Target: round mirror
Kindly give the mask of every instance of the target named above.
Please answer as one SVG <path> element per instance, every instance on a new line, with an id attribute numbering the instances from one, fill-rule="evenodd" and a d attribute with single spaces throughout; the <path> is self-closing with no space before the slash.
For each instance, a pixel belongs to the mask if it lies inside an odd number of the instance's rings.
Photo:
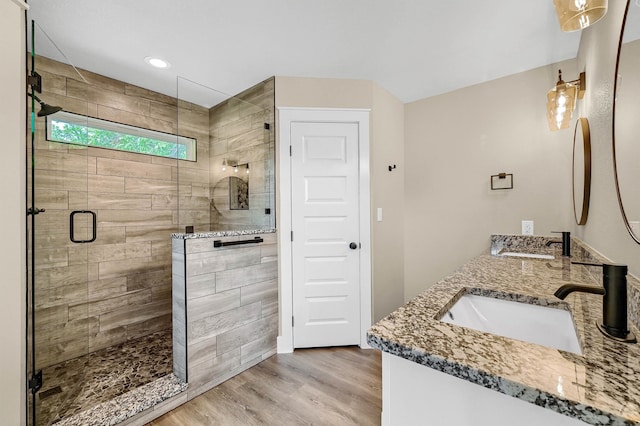
<path id="1" fill-rule="evenodd" d="M 624 24 L 621 31 L 616 69 L 615 92 L 613 114 L 613 152 L 615 179 L 618 200 L 624 223 L 633 239 L 640 244 L 640 191 L 638 191 L 638 182 L 640 182 L 640 138 L 638 134 L 640 130 L 640 123 L 637 119 L 640 115 L 640 3 L 631 0 L 627 5 Z"/>
<path id="2" fill-rule="evenodd" d="M 575 220 L 578 225 L 582 225 L 586 224 L 588 215 L 590 199 L 591 175 L 591 151 L 590 130 L 588 120 L 582 117 L 577 120 L 574 132 L 572 172 L 573 176 L 572 180 L 573 184 L 573 203 Z"/>

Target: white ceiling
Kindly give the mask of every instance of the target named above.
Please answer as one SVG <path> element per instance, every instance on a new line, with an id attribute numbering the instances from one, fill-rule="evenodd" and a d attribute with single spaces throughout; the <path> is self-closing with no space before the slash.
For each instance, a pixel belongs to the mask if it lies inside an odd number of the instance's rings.
<path id="1" fill-rule="evenodd" d="M 581 33 L 561 33 L 551 0 L 175 0 L 29 0 L 31 8 L 29 15 L 75 66 L 160 92 L 176 96 L 176 77 L 182 77 L 227 94 L 235 94 L 273 75 L 363 79 L 375 81 L 405 103 L 575 57 Z M 60 60 L 64 60 L 38 30 L 36 52 Z M 146 56 L 162 56 L 173 65 L 167 70 L 153 69 L 143 61 Z"/>

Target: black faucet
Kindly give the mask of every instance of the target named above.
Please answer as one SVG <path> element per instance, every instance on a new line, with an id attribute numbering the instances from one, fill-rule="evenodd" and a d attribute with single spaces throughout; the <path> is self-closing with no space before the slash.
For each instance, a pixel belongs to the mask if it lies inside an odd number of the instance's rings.
<path id="1" fill-rule="evenodd" d="M 560 299 L 564 299 L 571 293 L 575 291 L 584 292 L 603 295 L 603 322 L 597 324 L 600 331 L 606 336 L 611 337 L 617 340 L 632 343 L 637 341 L 633 334 L 627 327 L 627 266 L 615 264 L 598 264 L 578 262 L 571 262 L 575 264 L 603 267 L 603 288 L 583 285 L 571 284 L 564 285 L 557 289 L 554 295 Z"/>
<path id="2" fill-rule="evenodd" d="M 562 235 L 562 256 L 565 256 L 569 257 L 571 256 L 570 239 L 570 232 L 568 231 L 552 231 L 552 233 L 561 233 Z M 560 242 L 561 241 L 556 241 L 550 240 L 544 245 L 549 246 L 553 244 L 559 244 Z"/>

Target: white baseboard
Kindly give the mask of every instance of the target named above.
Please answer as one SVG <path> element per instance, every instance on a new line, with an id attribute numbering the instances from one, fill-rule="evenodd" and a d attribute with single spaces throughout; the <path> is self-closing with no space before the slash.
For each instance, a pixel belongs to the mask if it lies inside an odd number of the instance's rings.
<path id="1" fill-rule="evenodd" d="M 278 336 L 277 339 L 277 353 L 292 353 L 293 351 L 292 343 L 289 339 L 285 339 L 284 336 Z"/>

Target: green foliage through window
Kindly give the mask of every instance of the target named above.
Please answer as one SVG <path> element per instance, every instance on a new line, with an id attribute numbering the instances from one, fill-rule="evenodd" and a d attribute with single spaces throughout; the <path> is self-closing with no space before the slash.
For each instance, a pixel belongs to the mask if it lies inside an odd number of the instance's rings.
<path id="1" fill-rule="evenodd" d="M 66 112 L 60 112 L 47 117 L 47 139 L 51 141 L 118 150 L 185 160 L 195 161 L 195 149 L 196 143 L 195 139 L 178 136 L 136 127 L 83 116 Z"/>

